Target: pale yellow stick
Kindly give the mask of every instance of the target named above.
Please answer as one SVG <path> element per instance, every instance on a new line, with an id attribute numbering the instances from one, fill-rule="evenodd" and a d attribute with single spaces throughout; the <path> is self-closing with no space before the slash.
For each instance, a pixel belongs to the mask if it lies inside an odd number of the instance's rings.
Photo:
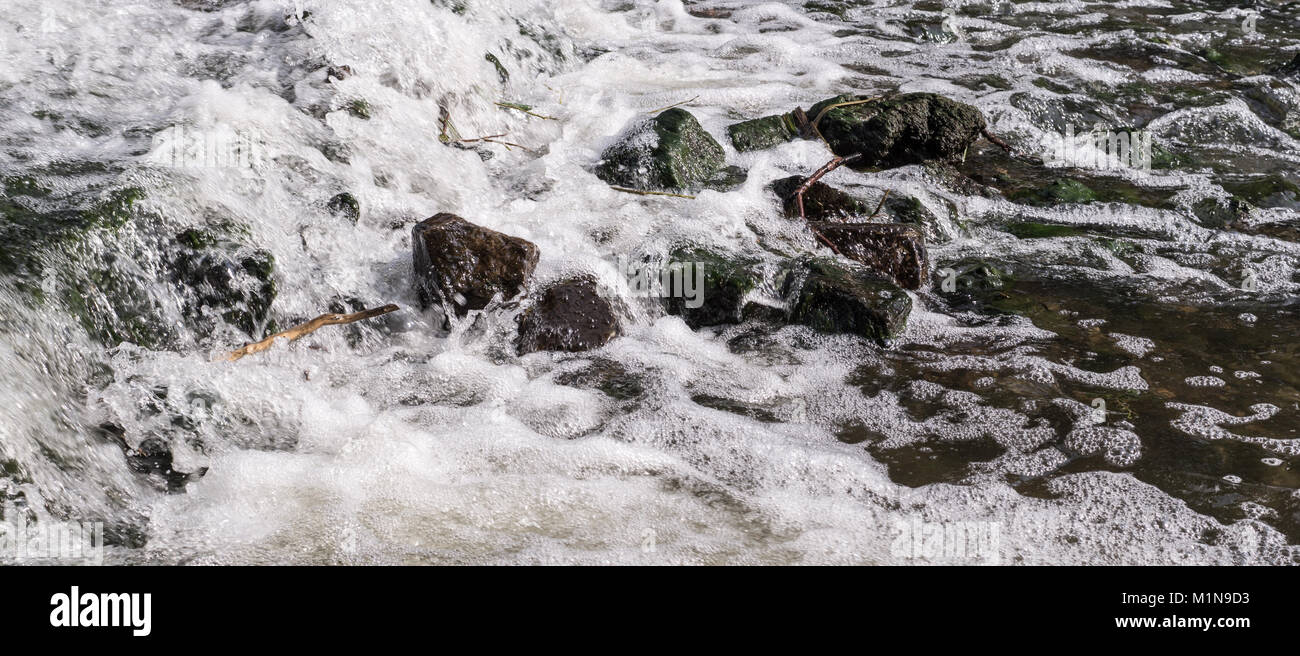
<path id="1" fill-rule="evenodd" d="M 613 190 L 621 192 L 642 195 L 648 195 L 663 196 L 690 199 L 695 199 L 695 196 L 689 195 L 666 192 L 639 190 L 615 186 L 609 187 Z"/>
<path id="2" fill-rule="evenodd" d="M 693 102 L 699 98 L 698 95 L 690 99 L 676 103 L 671 105 L 647 112 L 647 114 L 655 114 L 686 104 Z"/>
<path id="3" fill-rule="evenodd" d="M 308 322 L 278 333 L 258 342 L 248 344 L 241 348 L 230 353 L 226 360 L 231 362 L 236 361 L 243 357 L 269 349 L 277 339 L 284 338 L 293 341 L 312 333 L 324 326 L 348 324 L 394 312 L 400 308 L 396 305 L 390 304 L 379 308 L 371 309 L 349 314 L 324 314 Z"/>

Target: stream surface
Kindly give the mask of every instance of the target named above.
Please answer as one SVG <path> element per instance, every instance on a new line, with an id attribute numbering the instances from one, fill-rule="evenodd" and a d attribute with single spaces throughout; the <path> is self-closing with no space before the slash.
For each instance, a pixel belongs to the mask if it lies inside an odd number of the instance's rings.
<path id="1" fill-rule="evenodd" d="M 0 14 L 0 512 L 3 523 L 104 522 L 108 562 L 132 564 L 847 564 L 1294 564 L 1300 561 L 1300 70 L 1300 4 L 1198 1 L 1020 2 L 521 0 L 6 0 Z M 629 290 L 618 258 L 660 257 L 684 245 L 776 262 L 821 248 L 806 227 L 783 216 L 770 182 L 814 171 L 831 157 L 819 140 L 738 154 L 725 126 L 836 96 L 935 92 L 980 108 L 998 137 L 1052 161 L 1030 167 L 982 139 L 958 166 L 833 171 L 824 181 L 867 199 L 914 198 L 924 212 L 933 282 L 915 293 L 908 328 L 884 349 L 862 338 L 755 322 L 695 330 Z M 412 275 L 410 226 L 441 211 L 536 243 L 541 251 L 535 284 L 591 275 L 619 308 L 624 334 L 596 352 L 516 355 L 515 310 L 508 306 L 448 325 L 418 304 Z M 616 192 L 591 173 L 604 150 L 632 120 L 682 102 L 747 174 L 734 188 L 701 190 L 692 199 Z M 314 316 L 392 303 L 403 310 L 363 324 L 333 328 L 230 364 L 223 353 Z M 1150 134 L 1151 166 L 1098 165 L 1092 131 Z M 355 197 L 359 214 L 332 198 Z"/>

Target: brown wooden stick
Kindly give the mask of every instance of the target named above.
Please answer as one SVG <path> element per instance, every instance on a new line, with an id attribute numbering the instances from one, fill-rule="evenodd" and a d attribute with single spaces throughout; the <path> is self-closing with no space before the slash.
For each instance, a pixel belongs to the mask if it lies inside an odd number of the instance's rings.
<path id="1" fill-rule="evenodd" d="M 991 142 L 1008 152 L 1014 154 L 1016 153 L 1015 149 L 1010 145 L 990 132 L 987 128 L 982 130 L 982 135 Z"/>
<path id="2" fill-rule="evenodd" d="M 891 190 L 886 189 L 878 205 L 873 212 L 868 218 L 868 220 L 873 219 L 878 215 L 884 206 L 886 201 L 890 194 Z"/>
<path id="3" fill-rule="evenodd" d="M 810 189 L 813 184 L 830 172 L 844 164 L 862 157 L 861 153 L 856 153 L 845 157 L 841 157 L 837 156 L 816 171 L 797 188 L 794 195 L 799 213 L 801 219 L 807 220 L 803 199 L 803 195 Z"/>
<path id="4" fill-rule="evenodd" d="M 808 225 L 811 232 L 825 243 L 832 251 L 838 255 L 842 255 L 838 248 L 821 232 L 810 223 Z"/>
<path id="5" fill-rule="evenodd" d="M 277 339 L 284 338 L 293 341 L 312 333 L 324 326 L 348 324 L 376 317 L 396 311 L 400 308 L 393 303 L 379 308 L 370 309 L 350 314 L 325 314 L 305 323 L 275 334 L 261 341 L 249 344 L 229 354 L 225 361 L 234 362 L 243 357 L 269 349 Z"/>

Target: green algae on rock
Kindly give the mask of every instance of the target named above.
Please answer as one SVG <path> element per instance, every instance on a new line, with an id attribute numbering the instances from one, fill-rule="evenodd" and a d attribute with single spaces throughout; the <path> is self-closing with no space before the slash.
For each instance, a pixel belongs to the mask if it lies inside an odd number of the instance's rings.
<path id="1" fill-rule="evenodd" d="M 183 246 L 171 268 L 174 282 L 186 290 L 187 302 L 182 310 L 188 324 L 204 333 L 211 332 L 214 316 L 256 338 L 269 331 L 271 306 L 277 294 L 274 257 L 269 251 L 218 238 L 207 232 L 191 229 L 177 236 L 177 242 Z"/>
<path id="2" fill-rule="evenodd" d="M 747 306 L 746 297 L 763 282 L 763 270 L 756 260 L 729 257 L 706 249 L 682 249 L 673 252 L 669 258 L 683 268 L 683 276 L 699 280 L 703 283 L 697 291 L 700 303 L 696 304 L 683 295 L 672 294 L 662 300 L 668 314 L 681 316 L 691 328 L 741 322 Z"/>
<path id="3" fill-rule="evenodd" d="M 931 93 L 910 93 L 860 104 L 832 108 L 842 97 L 814 106 L 809 115 L 817 124 L 817 128 L 835 154 L 841 156 L 860 154 L 862 158 L 851 164 L 856 168 L 889 168 L 931 161 L 958 161 L 986 128 L 985 118 L 977 108 Z"/>
<path id="4" fill-rule="evenodd" d="M 349 220 L 351 223 L 356 224 L 360 217 L 361 210 L 359 202 L 352 193 L 344 192 L 336 195 L 329 200 L 327 204 L 328 210 L 337 216 L 341 216 Z"/>
<path id="5" fill-rule="evenodd" d="M 720 171 L 725 163 L 725 154 L 722 148 L 690 112 L 680 108 L 673 108 L 660 113 L 654 117 L 637 121 L 624 131 L 617 141 L 605 150 L 595 170 L 596 175 L 609 184 L 637 189 L 690 189 L 700 186 Z"/>
<path id="6" fill-rule="evenodd" d="M 728 135 L 736 151 L 743 152 L 765 149 L 791 141 L 798 136 L 798 130 L 788 114 L 763 117 L 727 126 Z"/>

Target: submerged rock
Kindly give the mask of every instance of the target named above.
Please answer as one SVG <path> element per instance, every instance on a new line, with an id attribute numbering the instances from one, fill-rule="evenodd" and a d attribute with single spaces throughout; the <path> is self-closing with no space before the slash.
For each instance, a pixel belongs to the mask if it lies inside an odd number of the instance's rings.
<path id="1" fill-rule="evenodd" d="M 575 352 L 594 349 L 603 346 L 619 334 L 621 328 L 610 304 L 600 296 L 594 283 L 587 279 L 572 279 L 555 284 L 546 289 L 536 304 L 519 316 L 519 334 L 516 345 L 520 355 L 542 350 Z"/>
<path id="2" fill-rule="evenodd" d="M 928 277 L 928 257 L 922 232 L 917 227 L 903 224 L 821 222 L 810 222 L 810 228 L 825 237 L 841 254 L 891 278 L 905 288 L 914 290 L 924 285 Z"/>
<path id="3" fill-rule="evenodd" d="M 1013 193 L 1008 197 L 1012 200 L 1035 206 L 1054 206 L 1059 204 L 1082 203 L 1089 203 L 1098 200 L 1098 196 L 1091 188 L 1079 181 L 1067 178 L 1059 178 L 1045 186 L 1024 189 Z"/>
<path id="4" fill-rule="evenodd" d="M 912 304 L 910 297 L 887 277 L 860 265 L 843 263 L 830 258 L 816 258 L 798 262 L 796 271 L 787 279 L 787 297 L 792 299 L 791 321 L 826 333 L 851 333 L 871 339 L 882 346 L 905 328 Z"/>
<path id="5" fill-rule="evenodd" d="M 338 216 L 344 217 L 355 225 L 359 220 L 361 211 L 359 202 L 351 193 L 343 192 L 332 197 L 327 203 L 327 207 L 330 212 Z"/>
<path id="6" fill-rule="evenodd" d="M 769 148 L 791 141 L 798 136 L 798 130 L 789 114 L 762 117 L 727 126 L 728 135 L 737 151 L 744 152 Z"/>
<path id="7" fill-rule="evenodd" d="M 122 449 L 129 469 L 143 478 L 160 491 L 175 493 L 184 492 L 188 483 L 197 481 L 207 473 L 208 467 L 200 467 L 192 472 L 182 472 L 174 468 L 174 455 L 170 444 L 166 439 L 156 436 L 145 437 L 134 449 L 128 444 L 126 430 L 116 423 L 106 422 L 96 426 L 94 432 L 98 437 L 114 444 Z"/>
<path id="8" fill-rule="evenodd" d="M 414 226 L 412 230 L 412 243 L 416 286 L 423 306 L 441 305 L 446 312 L 464 317 L 469 311 L 484 309 L 498 294 L 504 299 L 513 298 L 522 292 L 538 261 L 539 249 L 531 242 L 473 224 L 454 214 L 440 213 Z"/>
<path id="9" fill-rule="evenodd" d="M 947 225 L 918 198 L 914 196 L 896 193 L 891 193 L 884 203 L 884 210 L 895 222 L 912 225 L 919 229 L 927 242 L 932 244 L 950 241 L 958 229 L 956 225 L 951 224 Z"/>
<path id="10" fill-rule="evenodd" d="M 640 120 L 629 127 L 617 141 L 606 149 L 595 171 L 596 175 L 609 184 L 639 189 L 688 189 L 705 183 L 722 169 L 725 163 L 725 156 L 722 148 L 688 111 L 674 107 L 651 118 Z"/>
<path id="11" fill-rule="evenodd" d="M 956 161 L 986 128 L 986 122 L 977 108 L 932 93 L 911 93 L 867 103 L 829 109 L 816 125 L 836 155 L 844 156 L 861 153 L 863 158 L 852 163 L 856 167 L 893 167 L 932 161 Z M 816 120 L 821 110 L 819 105 L 809 112 L 810 119 Z"/>
<path id="12" fill-rule="evenodd" d="M 204 476 L 208 470 L 205 466 L 194 472 L 181 472 L 176 470 L 173 465 L 174 456 L 169 445 L 162 438 L 152 437 L 144 439 L 139 446 L 126 452 L 127 464 L 132 471 L 145 477 L 158 488 L 170 492 L 183 492 L 188 484 Z"/>
<path id="13" fill-rule="evenodd" d="M 629 401 L 640 397 L 645 394 L 645 382 L 644 377 L 634 372 L 629 371 L 625 365 L 615 360 L 603 358 L 595 358 L 586 366 L 576 370 L 558 373 L 553 379 L 556 384 L 588 389 L 597 389 L 612 399 L 619 401 Z"/>
<path id="14" fill-rule="evenodd" d="M 881 205 L 879 200 L 873 203 L 819 181 L 812 184 L 804 195 L 804 209 L 806 218 L 811 221 L 858 219 L 864 221 L 879 209 L 881 217 L 918 227 L 928 242 L 949 241 L 956 230 L 956 226 L 946 226 L 918 197 L 891 191 Z M 781 200 L 783 213 L 788 218 L 797 218 L 799 214 L 794 194 L 805 178 L 797 175 L 773 181 L 771 188 Z"/>
<path id="15" fill-rule="evenodd" d="M 1198 202 L 1191 207 L 1191 212 L 1197 223 L 1206 228 L 1219 229 L 1231 228 L 1240 229 L 1249 225 L 1248 219 L 1255 210 L 1251 204 L 1239 198 L 1233 197 L 1208 197 Z"/>
<path id="16" fill-rule="evenodd" d="M 271 307 L 278 292 L 274 279 L 275 259 L 269 251 L 251 248 L 230 240 L 219 238 L 206 230 L 188 229 L 176 237 L 181 247 L 171 268 L 175 280 L 187 298 L 183 310 L 189 324 L 205 334 L 212 331 L 211 319 L 214 315 L 255 338 L 274 331 L 270 321 Z"/>

